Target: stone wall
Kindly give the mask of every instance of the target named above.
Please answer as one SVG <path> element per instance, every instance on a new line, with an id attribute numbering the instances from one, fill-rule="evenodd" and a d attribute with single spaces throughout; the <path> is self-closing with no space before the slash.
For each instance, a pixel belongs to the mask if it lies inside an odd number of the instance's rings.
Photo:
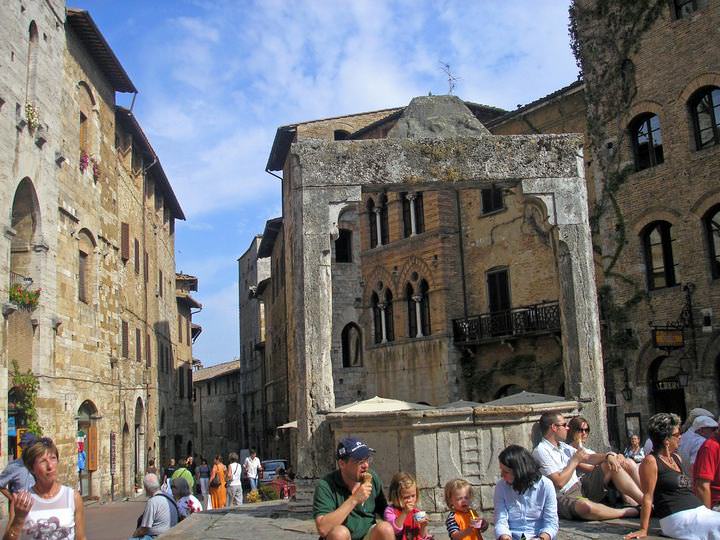
<path id="1" fill-rule="evenodd" d="M 229 463 L 227 455 L 231 452 L 239 453 L 242 447 L 241 439 L 239 410 L 237 406 L 237 397 L 239 392 L 241 376 L 239 365 L 233 369 L 210 378 L 205 378 L 202 369 L 194 372 L 195 377 L 202 379 L 194 382 L 193 413 L 196 447 L 196 452 L 211 464 L 216 455 L 221 455 L 225 464 Z M 236 361 L 230 364 L 239 364 Z"/>
<path id="2" fill-rule="evenodd" d="M 488 510 L 493 508 L 493 488 L 500 475 L 497 457 L 506 446 L 516 443 L 531 450 L 538 440 L 534 426 L 542 413 L 550 410 L 565 414 L 576 414 L 580 403 L 570 401 L 548 404 L 450 409 L 435 409 L 386 413 L 333 413 L 327 416 L 335 445 L 344 437 L 351 436 L 360 438 L 376 451 L 372 467 L 380 475 L 386 490 L 394 473 L 402 471 L 415 475 L 420 492 L 420 507 L 432 514 L 435 520 L 448 510 L 444 500 L 444 486 L 450 479 L 463 478 L 470 482 L 475 492 L 474 503 L 477 508 Z"/>

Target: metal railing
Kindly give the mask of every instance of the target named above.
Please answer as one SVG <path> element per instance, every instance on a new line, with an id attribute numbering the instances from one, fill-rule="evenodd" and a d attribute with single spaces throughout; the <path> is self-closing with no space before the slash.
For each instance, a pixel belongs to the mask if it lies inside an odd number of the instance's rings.
<path id="1" fill-rule="evenodd" d="M 9 272 L 10 278 L 10 285 L 21 285 L 24 289 L 33 283 L 32 278 L 27 277 L 12 271 Z"/>
<path id="2" fill-rule="evenodd" d="M 487 313 L 460 319 L 453 320 L 454 340 L 456 344 L 470 344 L 497 340 L 509 337 L 519 337 L 527 335 L 556 332 L 560 331 L 560 310 L 558 301 L 521 307 L 503 311 Z"/>

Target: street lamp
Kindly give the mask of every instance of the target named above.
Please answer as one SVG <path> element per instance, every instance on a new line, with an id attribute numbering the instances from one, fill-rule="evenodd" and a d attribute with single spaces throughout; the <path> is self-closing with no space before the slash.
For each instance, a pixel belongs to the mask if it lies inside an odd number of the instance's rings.
<path id="1" fill-rule="evenodd" d="M 679 372 L 678 371 L 677 376 L 678 382 L 681 388 L 683 388 L 687 387 L 689 379 L 689 373 L 684 370 L 681 365 Z"/>

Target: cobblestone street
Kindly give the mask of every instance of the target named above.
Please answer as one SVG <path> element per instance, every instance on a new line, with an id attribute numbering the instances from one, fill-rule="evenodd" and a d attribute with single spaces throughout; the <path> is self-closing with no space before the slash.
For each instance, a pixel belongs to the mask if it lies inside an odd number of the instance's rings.
<path id="1" fill-rule="evenodd" d="M 295 515 L 287 512 L 286 503 L 274 501 L 244 506 L 230 511 L 214 511 L 195 514 L 161 537 L 164 540 L 178 539 L 197 540 L 228 540 L 232 539 L 263 540 L 317 539 L 314 523 L 309 515 Z M 590 539 L 597 540 L 616 540 L 638 528 L 638 520 L 613 520 L 608 522 L 576 522 L 562 521 L 558 540 Z M 443 522 L 437 520 L 430 529 L 436 540 L 448 538 Z M 648 538 L 652 540 L 661 538 L 656 521 Z M 492 528 L 483 536 L 488 539 L 493 539 Z"/>

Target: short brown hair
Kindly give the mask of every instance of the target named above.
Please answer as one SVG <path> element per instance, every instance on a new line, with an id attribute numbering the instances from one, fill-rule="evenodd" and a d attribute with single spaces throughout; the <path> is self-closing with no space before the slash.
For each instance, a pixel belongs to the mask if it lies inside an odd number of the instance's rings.
<path id="1" fill-rule="evenodd" d="M 47 452 L 55 455 L 55 457 L 59 459 L 59 452 L 52 439 L 46 437 L 42 437 L 22 452 L 22 458 L 26 468 L 30 471 L 32 471 L 36 460 Z"/>
<path id="2" fill-rule="evenodd" d="M 448 481 L 445 485 L 444 491 L 445 501 L 448 508 L 452 508 L 451 501 L 453 494 L 457 491 L 461 489 L 469 489 L 468 493 L 470 498 L 474 497 L 473 496 L 473 490 L 472 486 L 468 481 L 464 479 L 459 478 Z"/>
<path id="3" fill-rule="evenodd" d="M 401 491 L 414 488 L 417 496 L 418 494 L 418 490 L 416 482 L 413 476 L 408 473 L 402 472 L 397 472 L 392 479 L 389 488 L 388 497 L 391 504 L 397 508 L 402 508 L 401 495 Z"/>

